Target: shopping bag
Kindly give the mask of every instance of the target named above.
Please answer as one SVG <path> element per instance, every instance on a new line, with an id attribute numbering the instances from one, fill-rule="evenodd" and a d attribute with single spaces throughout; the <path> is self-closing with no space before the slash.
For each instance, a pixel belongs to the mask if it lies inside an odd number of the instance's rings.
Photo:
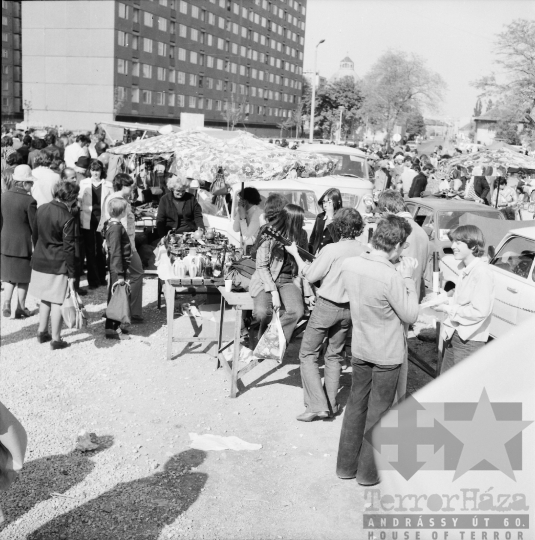
<path id="1" fill-rule="evenodd" d="M 130 287 L 128 283 L 124 282 L 121 283 L 117 282 L 112 286 L 112 295 L 106 310 L 106 317 L 115 321 L 125 324 L 129 324 L 131 321 L 130 294 Z"/>
<path id="2" fill-rule="evenodd" d="M 272 319 L 266 331 L 260 339 L 254 351 L 253 355 L 258 358 L 265 359 L 273 359 L 280 363 L 281 363 L 285 353 L 286 347 L 286 341 L 280 321 L 278 310 L 274 310 Z"/>
<path id="3" fill-rule="evenodd" d="M 62 304 L 61 309 L 62 316 L 66 326 L 69 328 L 74 328 L 76 324 L 76 309 L 75 304 L 73 298 L 73 292 L 69 289 L 67 296 Z"/>

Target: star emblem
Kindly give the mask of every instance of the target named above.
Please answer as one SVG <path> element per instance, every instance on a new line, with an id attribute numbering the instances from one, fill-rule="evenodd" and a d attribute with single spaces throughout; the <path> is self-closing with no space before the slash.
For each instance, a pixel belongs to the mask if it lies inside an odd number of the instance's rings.
<path id="1" fill-rule="evenodd" d="M 510 459 L 505 446 L 510 440 L 525 429 L 533 421 L 511 420 L 497 420 L 487 393 L 484 388 L 471 421 L 448 421 L 444 423 L 445 427 L 463 443 L 462 452 L 455 471 L 454 481 L 484 460 L 498 469 L 510 478 L 516 481 Z"/>

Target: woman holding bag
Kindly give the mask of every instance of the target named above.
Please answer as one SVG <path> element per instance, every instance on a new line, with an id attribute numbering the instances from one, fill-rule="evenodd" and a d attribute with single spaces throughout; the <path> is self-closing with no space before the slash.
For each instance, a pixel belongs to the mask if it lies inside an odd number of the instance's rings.
<path id="1" fill-rule="evenodd" d="M 36 244 L 32 259 L 32 271 L 29 289 L 29 294 L 40 300 L 39 323 L 37 338 L 40 344 L 50 341 L 52 350 L 62 349 L 70 345 L 60 338 L 62 322 L 61 307 L 69 290 L 74 294 L 74 282 L 76 274 L 75 263 L 75 241 L 74 218 L 70 212 L 70 208 L 77 199 L 80 187 L 70 182 L 62 180 L 55 186 L 55 197 L 52 202 L 44 204 L 37 209 L 36 220 Z M 51 335 L 48 331 L 49 319 L 51 323 Z"/>
<path id="2" fill-rule="evenodd" d="M 280 320 L 287 345 L 297 324 L 304 312 L 303 294 L 300 287 L 301 279 L 297 277 L 297 267 L 294 259 L 284 248 L 282 244 L 273 238 L 265 238 L 259 245 L 256 257 L 256 270 L 251 279 L 249 291 L 254 303 L 253 317 L 259 322 L 259 328 L 258 339 L 262 336 L 266 329 L 273 310 L 285 309 Z M 280 212 L 278 216 L 271 224 L 272 228 L 290 241 L 305 249 L 307 245 L 307 236 L 303 228 L 304 212 L 302 208 L 296 205 L 288 204 Z M 312 292 L 309 285 L 305 281 L 306 296 L 311 296 Z"/>

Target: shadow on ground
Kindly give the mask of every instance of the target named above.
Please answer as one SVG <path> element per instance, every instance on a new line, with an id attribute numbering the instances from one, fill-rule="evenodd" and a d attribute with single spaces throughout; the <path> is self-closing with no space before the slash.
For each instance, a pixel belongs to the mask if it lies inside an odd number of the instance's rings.
<path id="1" fill-rule="evenodd" d="M 28 536 L 28 540 L 50 540 L 58 538 L 93 540 L 111 539 L 116 540 L 157 540 L 165 526 L 172 523 L 196 501 L 205 485 L 208 477 L 205 473 L 195 472 L 195 468 L 202 464 L 206 456 L 205 452 L 191 449 L 174 456 L 165 464 L 164 470 L 146 478 L 119 484 L 109 491 L 94 499 L 52 520 Z"/>

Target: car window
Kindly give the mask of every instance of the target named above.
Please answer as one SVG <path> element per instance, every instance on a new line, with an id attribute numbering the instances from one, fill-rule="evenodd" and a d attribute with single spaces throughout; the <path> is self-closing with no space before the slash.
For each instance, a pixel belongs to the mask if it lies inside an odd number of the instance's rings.
<path id="1" fill-rule="evenodd" d="M 358 156 L 329 153 L 322 153 L 338 161 L 333 174 L 345 175 L 344 174 L 352 175 L 361 178 L 366 178 L 365 168 L 366 158 Z"/>
<path id="2" fill-rule="evenodd" d="M 439 241 L 448 241 L 448 233 L 460 225 L 459 221 L 462 216 L 468 213 L 486 218 L 495 219 L 500 219 L 500 212 L 476 211 L 467 212 L 463 211 L 451 211 L 449 212 L 439 212 L 438 217 Z"/>
<path id="3" fill-rule="evenodd" d="M 428 217 L 429 217 L 433 215 L 433 210 L 429 208 L 421 206 L 419 206 L 417 210 L 413 215 L 415 220 L 419 225 L 423 227 L 424 223 Z"/>
<path id="4" fill-rule="evenodd" d="M 294 204 L 302 207 L 305 212 L 305 219 L 315 219 L 319 211 L 315 194 L 313 191 L 303 190 L 281 190 L 270 188 L 272 189 L 260 189 L 258 190 L 261 196 L 261 201 L 260 205 L 263 209 L 266 200 L 269 195 L 273 193 L 278 193 L 288 201 L 288 203 Z"/>
<path id="5" fill-rule="evenodd" d="M 219 196 L 214 199 L 213 195 L 209 192 L 203 189 L 199 189 L 197 198 L 200 205 L 202 209 L 203 215 L 208 215 L 226 218 L 228 218 L 228 209 L 223 196 Z"/>
<path id="6" fill-rule="evenodd" d="M 527 279 L 531 274 L 532 280 L 535 281 L 535 267 L 531 272 L 535 258 L 535 241 L 520 237 L 513 237 L 506 242 L 492 260 L 491 264 L 506 271 Z"/>
<path id="7" fill-rule="evenodd" d="M 354 208 L 356 209 L 358 205 L 359 199 L 358 195 L 347 193 L 341 192 L 342 198 L 342 206 L 345 207 L 350 208 Z"/>

